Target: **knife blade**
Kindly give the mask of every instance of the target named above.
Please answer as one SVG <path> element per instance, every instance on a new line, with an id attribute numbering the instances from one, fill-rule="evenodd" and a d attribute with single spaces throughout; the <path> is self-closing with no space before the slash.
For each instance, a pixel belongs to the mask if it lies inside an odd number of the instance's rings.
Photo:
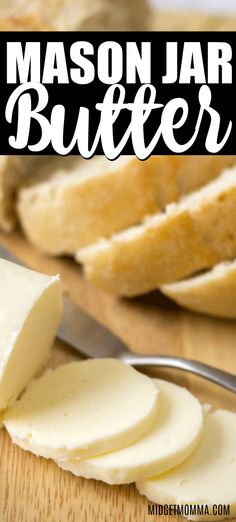
<path id="1" fill-rule="evenodd" d="M 76 305 L 66 296 L 64 296 L 64 310 L 61 323 L 58 332 L 58 338 L 65 342 L 79 353 L 83 358 L 94 357 L 115 357 L 121 360 L 127 364 L 132 365 L 138 368 L 146 369 L 163 367 L 181 370 L 192 373 L 217 384 L 235 393 L 236 393 L 236 376 L 230 373 L 200 362 L 193 360 L 175 356 L 161 355 L 142 355 L 131 352 L 123 342 L 110 331 Z M 23 266 L 25 265 L 13 254 L 0 243 L 0 257 Z"/>

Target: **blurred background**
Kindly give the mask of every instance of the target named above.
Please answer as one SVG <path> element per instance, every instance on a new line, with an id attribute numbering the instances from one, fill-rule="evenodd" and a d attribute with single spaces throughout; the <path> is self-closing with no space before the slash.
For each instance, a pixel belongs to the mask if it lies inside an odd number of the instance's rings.
<path id="1" fill-rule="evenodd" d="M 159 30 L 236 30 L 236 0 L 101 0 L 0 0 L 0 30 L 112 30 Z M 150 14 L 149 8 L 150 4 L 156 9 Z"/>
<path id="2" fill-rule="evenodd" d="M 229 13 L 236 14 L 236 0 L 151 0 L 152 6 L 159 8 L 165 9 L 175 10 L 173 11 L 184 9 L 198 11 L 205 11 L 215 13 L 220 13 L 224 14 Z"/>

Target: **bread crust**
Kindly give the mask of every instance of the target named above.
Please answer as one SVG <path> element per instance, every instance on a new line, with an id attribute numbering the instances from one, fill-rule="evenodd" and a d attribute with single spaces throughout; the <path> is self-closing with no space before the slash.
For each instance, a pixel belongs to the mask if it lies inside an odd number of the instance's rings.
<path id="1" fill-rule="evenodd" d="M 164 284 L 171 283 L 203 269 L 208 268 L 225 259 L 232 259 L 236 254 L 236 232 L 235 228 L 236 208 L 236 168 L 232 168 L 224 173 L 216 180 L 182 200 L 179 204 L 170 205 L 165 213 L 151 217 L 142 224 L 115 235 L 109 240 L 99 242 L 78 252 L 76 259 L 83 263 L 86 276 L 90 281 L 106 290 L 118 295 L 133 296 L 153 290 Z"/>
<path id="2" fill-rule="evenodd" d="M 220 317 L 233 319 L 236 318 L 236 260 L 224 262 L 217 265 L 211 270 L 203 273 L 191 278 L 175 283 L 168 285 L 161 286 L 161 292 L 180 305 L 184 307 L 198 312 Z"/>
<path id="3" fill-rule="evenodd" d="M 1 156 L 0 159 L 0 229 L 6 232 L 10 232 L 15 228 L 17 221 L 15 210 L 16 194 L 20 186 L 26 184 L 31 178 L 33 181 L 34 175 L 37 179 L 37 174 L 39 166 L 51 161 L 49 157 L 45 156 Z"/>
<path id="4" fill-rule="evenodd" d="M 71 170 L 67 172 L 63 170 L 63 162 L 58 161 L 55 173 L 49 180 L 19 190 L 17 209 L 20 222 L 28 238 L 42 251 L 49 254 L 74 254 L 79 248 L 97 241 L 100 237 L 107 237 L 117 231 L 141 220 L 144 215 L 154 213 L 157 208 L 154 189 L 155 181 L 155 176 L 150 168 L 154 161 L 150 160 L 143 162 L 134 157 L 124 157 L 112 162 L 103 157 L 96 157 L 91 160 L 78 159 Z"/>
<path id="5" fill-rule="evenodd" d="M 33 185 L 19 191 L 17 208 L 19 219 L 26 235 L 34 245 L 47 254 L 73 254 L 79 249 L 95 242 L 102 238 L 107 238 L 121 230 L 138 223 L 146 216 L 162 210 L 169 202 L 178 200 L 180 196 L 195 187 L 197 188 L 217 174 L 222 165 L 230 161 L 225 157 L 199 157 L 154 156 L 143 162 L 134 157 L 121 158 L 113 162 L 98 157 L 87 161 L 81 158 L 76 160 L 75 164 L 67 172 L 63 172 L 63 166 L 66 158 L 59 158 L 55 165 L 55 172 L 50 174 L 50 179 L 43 183 L 34 181 Z M 202 167 L 197 168 L 200 162 Z"/>

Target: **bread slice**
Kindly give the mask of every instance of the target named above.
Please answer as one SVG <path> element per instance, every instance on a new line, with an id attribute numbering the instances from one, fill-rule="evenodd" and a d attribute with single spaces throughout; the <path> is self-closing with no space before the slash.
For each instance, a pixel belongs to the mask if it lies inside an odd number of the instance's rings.
<path id="1" fill-rule="evenodd" d="M 162 293 L 175 301 L 182 306 L 192 310 L 211 315 L 227 318 L 236 318 L 236 260 L 223 262 L 214 266 L 212 270 L 208 271 L 185 280 L 167 285 L 163 285 L 160 289 Z"/>
<path id="2" fill-rule="evenodd" d="M 150 9 L 147 0 L 132 0 L 128 2 L 122 0 L 71 0 L 0 0 L 0 11 L 1 15 L 0 30 L 58 30 L 131 30 L 148 29 Z M 0 228 L 7 231 L 12 229 L 15 223 L 14 208 L 14 200 L 15 188 L 19 187 L 22 178 L 25 178 L 35 165 L 33 160 L 23 157 L 17 157 L 13 158 L 3 157 L 0 162 Z M 40 163 L 40 158 L 35 162 Z"/>
<path id="3" fill-rule="evenodd" d="M 70 171 L 65 170 L 63 162 L 58 162 L 54 173 L 49 180 L 34 184 L 19 191 L 17 207 L 20 222 L 28 238 L 42 251 L 51 254 L 57 254 L 66 253 L 73 254 L 80 248 L 114 232 L 139 221 L 145 214 L 154 213 L 157 207 L 154 189 L 155 175 L 149 170 L 153 162 L 152 158 L 142 163 L 135 157 L 125 156 L 113 161 L 107 160 L 105 156 L 99 156 L 89 160 L 78 157 Z"/>
<path id="4" fill-rule="evenodd" d="M 42 155 L 42 156 L 35 155 L 33 156 L 0 156 L 0 229 L 6 232 L 10 232 L 15 226 L 17 222 L 16 209 L 16 199 L 18 190 L 25 186 L 29 187 L 34 183 L 40 183 L 49 178 L 60 168 L 67 172 L 71 170 L 76 161 L 75 156 L 63 157 Z"/>
<path id="5" fill-rule="evenodd" d="M 154 156 L 143 162 L 134 157 L 126 156 L 112 162 L 101 156 L 88 161 L 81 158 L 76 160 L 71 171 L 63 171 L 63 161 L 57 162 L 54 175 L 48 180 L 20 190 L 17 205 L 19 218 L 27 237 L 42 251 L 49 254 L 74 254 L 78 249 L 95 242 L 102 237 L 107 237 L 116 232 L 141 221 L 145 215 L 151 214 L 163 209 L 166 204 L 179 198 L 180 194 L 184 194 L 194 188 L 198 187 L 216 175 L 221 166 L 234 160 L 230 157 L 196 157 Z"/>
<path id="6" fill-rule="evenodd" d="M 52 30 L 137 30 L 146 30 L 149 26 L 150 9 L 147 0 L 117 0 L 77 0 L 0 0 L 0 7 L 1 17 L 14 17 L 20 13 L 22 17 L 33 16 L 39 16 L 43 22 L 50 26 Z"/>
<path id="7" fill-rule="evenodd" d="M 209 268 L 218 262 L 236 256 L 236 167 L 226 171 L 218 178 L 199 190 L 182 199 L 181 203 L 169 205 L 164 213 L 152 216 L 136 227 L 132 227 L 114 236 L 109 240 L 103 240 L 94 245 L 83 249 L 77 253 L 76 259 L 84 264 L 84 270 L 88 279 L 95 284 L 115 294 L 133 296 L 150 291 L 164 284 L 173 282 L 205 268 Z"/>
<path id="8" fill-rule="evenodd" d="M 30 0 L 0 0 L 0 11 L 1 15 L 0 30 L 10 30 L 15 31 L 24 30 L 131 30 L 148 29 L 149 17 L 149 8 L 147 0 L 131 0 L 127 4 L 126 0 L 84 0 Z M 22 179 L 26 179 L 35 167 L 35 163 L 40 164 L 40 157 L 34 161 L 29 157 L 9 157 L 3 156 L 0 160 L 0 228 L 6 231 L 11 230 L 15 225 L 14 202 L 15 191 L 20 185 Z"/>
<path id="9" fill-rule="evenodd" d="M 43 161 L 43 157 L 31 156 L 0 156 L 0 230 L 9 231 L 13 228 L 15 223 L 14 202 L 14 196 L 17 189 L 26 178 L 34 171 L 36 166 Z M 25 12 L 20 9 L 16 9 L 16 2 L 12 1 L 11 2 L 0 0 L 0 10 L 1 14 L 0 25 L 0 31 L 19 31 L 46 30 L 51 29 L 42 19 L 38 13 Z M 14 16 L 8 16 L 11 9 Z"/>
<path id="10" fill-rule="evenodd" d="M 43 160 L 43 156 L 0 156 L 0 228 L 7 232 L 12 230 L 16 222 L 14 209 L 15 203 L 15 194 L 20 185 L 34 173 L 39 164 Z"/>

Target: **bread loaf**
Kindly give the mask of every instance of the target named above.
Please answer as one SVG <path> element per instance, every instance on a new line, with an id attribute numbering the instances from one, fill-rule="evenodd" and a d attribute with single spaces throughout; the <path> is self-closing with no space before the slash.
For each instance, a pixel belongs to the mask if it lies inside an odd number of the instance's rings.
<path id="1" fill-rule="evenodd" d="M 17 207 L 19 218 L 25 233 L 32 243 L 42 251 L 49 254 L 73 254 L 80 248 L 95 242 L 102 237 L 108 237 L 112 234 L 122 229 L 137 223 L 146 215 L 151 214 L 163 209 L 168 202 L 177 200 L 181 195 L 190 191 L 193 187 L 197 188 L 217 174 L 222 165 L 234 160 L 230 157 L 214 157 L 154 156 L 143 162 L 134 157 L 121 157 L 117 160 L 112 162 L 101 156 L 88 160 L 80 158 L 76 160 L 70 170 L 62 170 L 66 163 L 64 158 L 55 163 L 55 171 L 48 180 L 34 184 L 19 191 Z"/>
<path id="2" fill-rule="evenodd" d="M 42 30 L 135 30 L 148 29 L 149 17 L 149 7 L 147 0 L 131 0 L 127 2 L 123 0 L 33 0 L 29 2 L 25 0 L 0 0 L 0 30 Z M 31 173 L 35 166 L 35 162 L 39 164 L 42 158 L 20 157 L 2 157 L 0 161 L 0 228 L 6 231 L 11 230 L 15 224 L 14 205 L 15 192 L 22 179 L 26 179 Z"/>
<path id="3" fill-rule="evenodd" d="M 45 157 L 35 156 L 0 156 L 0 228 L 7 232 L 13 229 L 16 222 L 15 215 L 15 194 L 20 185 L 27 179 L 34 174 L 38 166 L 44 159 L 45 162 Z"/>
<path id="4" fill-rule="evenodd" d="M 41 250 L 50 254 L 75 253 L 78 248 L 94 242 L 101 237 L 109 235 L 122 228 L 139 221 L 146 214 L 154 212 L 156 208 L 156 202 L 154 188 L 154 175 L 148 170 L 152 160 L 142 162 L 133 157 L 122 157 L 115 161 L 108 161 L 103 155 L 89 160 L 78 158 L 69 172 L 64 169 L 65 162 L 59 161 L 55 169 L 55 174 L 45 181 L 20 190 L 17 207 L 21 224 L 28 238 Z"/>
<path id="5" fill-rule="evenodd" d="M 218 262 L 236 256 L 236 167 L 226 171 L 218 178 L 199 190 L 182 199 L 179 203 L 169 205 L 164 213 L 151 216 L 138 226 L 129 228 L 115 235 L 109 240 L 103 240 L 78 252 L 76 257 L 84 266 L 84 270 L 88 279 L 95 284 L 115 294 L 133 296 L 150 291 L 164 284 L 176 281 L 202 269 L 211 267 Z"/>

